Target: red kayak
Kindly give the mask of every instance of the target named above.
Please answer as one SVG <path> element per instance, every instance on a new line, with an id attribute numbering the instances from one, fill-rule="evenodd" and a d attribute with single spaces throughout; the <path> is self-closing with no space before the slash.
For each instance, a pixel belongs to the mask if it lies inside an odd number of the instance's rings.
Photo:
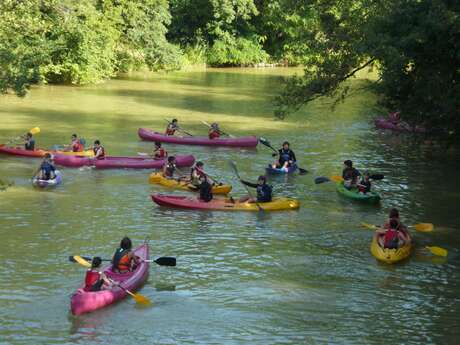
<path id="1" fill-rule="evenodd" d="M 67 156 L 58 154 L 54 156 L 54 161 L 57 165 L 76 168 L 86 166 L 93 166 L 98 169 L 115 169 L 119 168 L 136 169 L 158 169 L 162 168 L 166 161 L 166 159 L 154 159 L 142 157 L 124 157 L 108 156 L 103 159 L 99 159 L 83 157 Z M 176 163 L 178 167 L 188 167 L 193 165 L 195 161 L 194 155 L 177 155 L 176 158 Z"/>
<path id="2" fill-rule="evenodd" d="M 382 117 L 380 117 L 374 120 L 374 122 L 376 127 L 378 128 L 391 130 L 399 132 L 418 133 L 425 133 L 426 129 L 425 128 L 420 126 L 416 126 L 414 127 L 409 125 L 407 122 L 401 121 L 397 123 L 394 123 L 387 119 Z"/>
<path id="3" fill-rule="evenodd" d="M 234 138 L 223 138 L 209 139 L 208 137 L 196 136 L 180 137 L 172 135 L 170 136 L 161 133 L 155 132 L 145 128 L 139 128 L 138 133 L 139 137 L 144 140 L 149 141 L 170 143 L 174 144 L 191 145 L 219 146 L 236 147 L 253 147 L 257 146 L 258 142 L 258 138 L 254 136 Z"/>
<path id="4" fill-rule="evenodd" d="M 91 312 L 109 305 L 118 301 L 126 297 L 127 295 L 126 291 L 117 286 L 113 286 L 110 288 L 94 292 L 84 291 L 84 284 L 72 295 L 70 305 L 72 314 L 78 315 Z M 135 291 L 147 280 L 149 272 L 149 262 L 142 261 L 135 270 L 136 271 L 121 274 L 113 272 L 111 265 L 103 269 L 103 272 L 112 280 L 120 284 L 120 286 L 130 291 Z M 149 260 L 149 249 L 147 244 L 143 244 L 134 250 L 134 254 L 142 260 Z"/>

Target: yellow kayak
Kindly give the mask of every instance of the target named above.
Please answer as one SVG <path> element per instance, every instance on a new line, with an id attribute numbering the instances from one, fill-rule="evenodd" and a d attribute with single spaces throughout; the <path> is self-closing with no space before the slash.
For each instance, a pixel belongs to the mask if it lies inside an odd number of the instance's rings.
<path id="1" fill-rule="evenodd" d="M 391 249 L 385 248 L 385 249 L 380 246 L 377 240 L 377 235 L 374 235 L 371 245 L 370 250 L 372 254 L 377 260 L 382 261 L 388 264 L 392 264 L 400 261 L 405 259 L 410 256 L 413 246 L 412 240 L 405 244 L 401 247 L 397 249 Z"/>
<path id="2" fill-rule="evenodd" d="M 56 151 L 52 152 L 55 153 L 65 155 L 79 156 L 88 157 L 94 157 L 94 153 L 93 150 L 87 150 L 79 152 L 67 151 Z"/>
<path id="3" fill-rule="evenodd" d="M 180 181 L 165 178 L 159 173 L 152 173 L 149 177 L 149 184 L 157 184 L 165 187 L 190 191 L 197 191 L 194 186 L 187 182 L 183 181 L 178 182 Z M 212 187 L 212 194 L 228 194 L 232 190 L 232 186 L 228 185 L 216 185 Z"/>

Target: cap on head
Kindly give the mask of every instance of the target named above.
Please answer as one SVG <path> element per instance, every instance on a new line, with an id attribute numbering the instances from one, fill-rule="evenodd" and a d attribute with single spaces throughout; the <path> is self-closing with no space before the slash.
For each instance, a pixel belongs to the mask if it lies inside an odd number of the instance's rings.
<path id="1" fill-rule="evenodd" d="M 352 167 L 353 164 L 351 160 L 345 160 L 344 163 L 347 167 Z"/>

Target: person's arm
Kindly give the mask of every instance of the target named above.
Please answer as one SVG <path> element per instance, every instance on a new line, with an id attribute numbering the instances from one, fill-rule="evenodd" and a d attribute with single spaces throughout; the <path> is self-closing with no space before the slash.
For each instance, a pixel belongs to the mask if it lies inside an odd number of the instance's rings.
<path id="1" fill-rule="evenodd" d="M 256 183 L 252 183 L 241 179 L 240 181 L 247 186 L 254 188 L 257 188 L 258 184 Z"/>
<path id="2" fill-rule="evenodd" d="M 298 161 L 296 159 L 296 158 L 295 154 L 291 149 L 291 160 L 294 162 Z"/>

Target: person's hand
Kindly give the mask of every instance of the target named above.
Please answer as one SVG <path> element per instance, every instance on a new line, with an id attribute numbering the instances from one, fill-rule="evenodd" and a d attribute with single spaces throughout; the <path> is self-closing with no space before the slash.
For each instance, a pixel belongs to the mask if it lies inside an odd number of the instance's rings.
<path id="1" fill-rule="evenodd" d="M 272 153 L 272 157 L 276 157 L 278 155 L 276 153 Z"/>

